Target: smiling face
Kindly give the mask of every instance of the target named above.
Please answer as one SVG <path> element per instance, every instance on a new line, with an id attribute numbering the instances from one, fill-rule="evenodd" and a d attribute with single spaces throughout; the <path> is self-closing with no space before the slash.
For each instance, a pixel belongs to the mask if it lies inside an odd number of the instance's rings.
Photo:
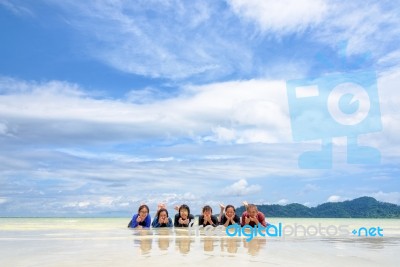
<path id="1" fill-rule="evenodd" d="M 225 213 L 228 218 L 230 218 L 234 217 L 235 213 L 234 209 L 232 207 L 228 207 L 230 208 L 227 208 Z"/>
<path id="2" fill-rule="evenodd" d="M 159 214 L 159 218 L 163 220 L 165 220 L 167 217 L 167 213 L 165 211 L 161 211 Z"/>
<path id="3" fill-rule="evenodd" d="M 143 208 L 139 210 L 139 215 L 141 218 L 145 218 L 148 214 L 148 209 L 145 207 L 143 207 Z"/>
<path id="4" fill-rule="evenodd" d="M 187 219 L 189 214 L 188 210 L 184 208 L 183 207 L 180 211 L 180 217 L 183 219 Z"/>
<path id="5" fill-rule="evenodd" d="M 248 209 L 247 212 L 249 216 L 249 217 L 254 218 L 257 216 L 258 211 L 256 207 L 252 207 Z"/>
<path id="6" fill-rule="evenodd" d="M 204 212 L 203 210 L 203 215 L 207 217 L 211 216 L 212 213 L 211 210 L 205 210 Z"/>

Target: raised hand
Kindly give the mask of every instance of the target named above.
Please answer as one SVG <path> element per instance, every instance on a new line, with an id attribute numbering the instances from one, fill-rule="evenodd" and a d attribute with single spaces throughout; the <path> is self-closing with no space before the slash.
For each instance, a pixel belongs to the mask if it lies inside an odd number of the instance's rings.
<path id="1" fill-rule="evenodd" d="M 259 222 L 257 218 L 258 217 L 254 217 L 250 218 L 251 220 L 252 221 L 256 223 L 254 224 L 258 224 Z"/>
<path id="2" fill-rule="evenodd" d="M 179 221 L 180 224 L 188 224 L 189 223 L 189 219 L 187 218 L 188 219 L 184 219 L 180 218 Z"/>

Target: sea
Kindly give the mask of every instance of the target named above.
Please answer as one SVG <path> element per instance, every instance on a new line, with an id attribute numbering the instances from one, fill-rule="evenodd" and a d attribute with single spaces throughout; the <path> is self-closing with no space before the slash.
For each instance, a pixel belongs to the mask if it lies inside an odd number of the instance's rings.
<path id="1" fill-rule="evenodd" d="M 309 218 L 305 219 L 273 218 L 268 219 L 269 228 L 253 230 L 236 227 L 229 228 L 227 233 L 226 228 L 205 228 L 193 227 L 189 229 L 132 229 L 126 228 L 130 218 L 0 218 L 0 267 L 53 267 L 80 266 L 84 267 L 121 266 L 162 266 L 166 267 L 177 266 L 216 266 L 220 267 L 247 266 L 361 266 L 365 267 L 370 266 L 399 266 L 400 244 L 400 219 L 333 219 Z"/>

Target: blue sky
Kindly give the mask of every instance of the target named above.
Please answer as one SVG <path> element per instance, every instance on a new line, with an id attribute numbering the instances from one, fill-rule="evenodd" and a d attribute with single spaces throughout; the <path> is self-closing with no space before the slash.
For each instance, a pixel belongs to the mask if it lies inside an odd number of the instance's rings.
<path id="1" fill-rule="evenodd" d="M 400 126 L 399 122 L 400 84 L 400 8 L 396 1 L 298 1 L 229 0 L 225 1 L 60 1 L 52 0 L 22 1 L 0 0 L 0 139 L 0 216 L 130 216 L 143 201 L 154 210 L 158 202 L 166 202 L 170 208 L 177 204 L 187 203 L 197 215 L 203 205 L 210 204 L 216 211 L 219 203 L 239 205 L 245 200 L 259 204 L 274 203 L 285 204 L 295 202 L 312 206 L 328 201 L 341 201 L 367 195 L 382 201 L 400 204 Z M 347 164 L 346 136 L 333 136 L 332 168 L 300 168 L 298 158 L 304 151 L 321 149 L 321 140 L 294 141 L 286 83 L 291 80 L 329 77 L 331 73 L 354 76 L 370 70 L 376 74 L 381 130 L 359 135 L 358 143 L 378 149 L 382 158 L 378 164 Z M 319 111 L 311 110 L 311 117 L 319 116 Z"/>

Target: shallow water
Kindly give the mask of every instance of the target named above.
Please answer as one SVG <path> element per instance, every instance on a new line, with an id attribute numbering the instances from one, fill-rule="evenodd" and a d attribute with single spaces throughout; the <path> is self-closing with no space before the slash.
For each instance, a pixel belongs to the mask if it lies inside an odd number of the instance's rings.
<path id="1" fill-rule="evenodd" d="M 246 237 L 228 237 L 225 232 L 221 235 L 208 236 L 211 232 L 182 229 L 163 229 L 135 230 L 126 228 L 129 219 L 113 218 L 70 219 L 60 218 L 0 218 L 0 266 L 114 266 L 163 266 L 173 264 L 220 266 L 224 263 L 233 266 L 311 266 L 398 266 L 398 254 L 400 242 L 400 220 L 382 219 L 281 219 L 277 218 L 271 219 L 270 223 L 277 226 L 281 223 L 288 235 L 273 237 L 255 237 L 247 243 Z M 349 232 L 360 227 L 370 228 L 380 226 L 383 236 L 365 236 L 365 231 L 359 236 Z M 314 231 L 318 226 L 330 229 L 330 235 L 321 236 Z M 349 231 L 345 234 L 335 233 L 335 228 L 345 225 Z M 288 234 L 297 226 L 298 236 Z M 308 235 L 303 232 L 301 227 L 310 230 Z"/>

